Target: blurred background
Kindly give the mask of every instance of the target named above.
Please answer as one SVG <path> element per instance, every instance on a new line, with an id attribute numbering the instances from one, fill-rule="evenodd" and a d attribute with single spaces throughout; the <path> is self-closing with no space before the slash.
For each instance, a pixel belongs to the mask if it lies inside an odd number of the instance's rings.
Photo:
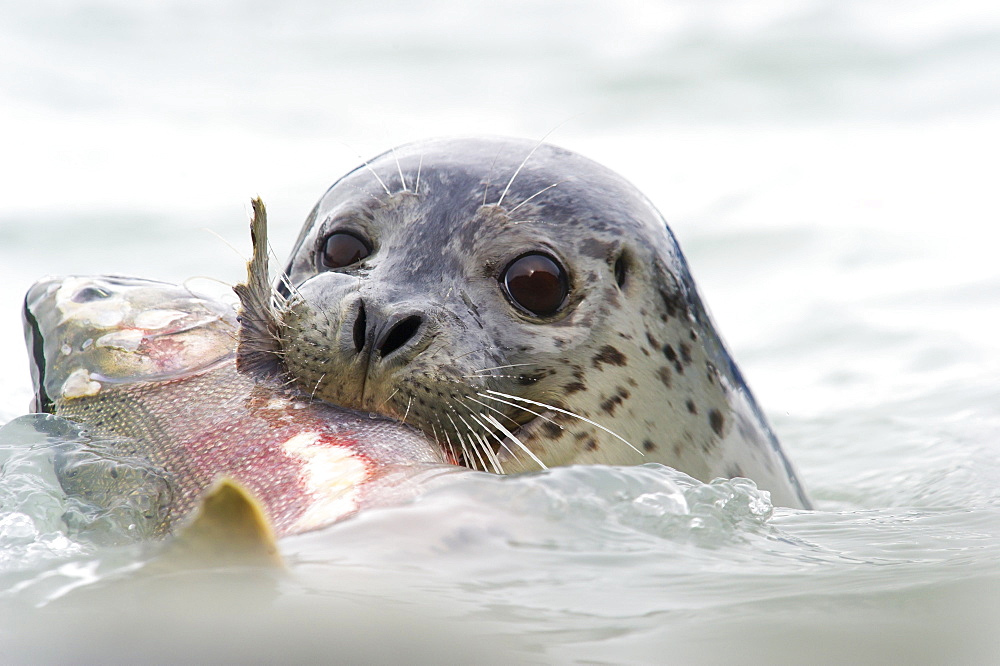
<path id="1" fill-rule="evenodd" d="M 680 222 L 702 203 L 691 199 L 713 192 L 720 206 L 734 193 L 753 191 L 763 168 L 822 172 L 828 176 L 857 169 L 888 149 L 937 168 L 940 145 L 925 134 L 907 134 L 912 128 L 959 129 L 975 122 L 991 123 L 1000 107 L 1000 7 L 986 1 L 790 0 L 567 1 L 491 3 L 417 0 L 359 3 L 313 0 L 276 3 L 245 0 L 43 0 L 5 5 L 0 16 L 0 133 L 4 227 L 58 215 L 78 218 L 224 216 L 258 193 L 295 223 L 336 176 L 365 157 L 404 141 L 442 134 L 488 133 L 542 137 L 595 154 L 648 187 L 669 218 Z M 846 195 L 834 180 L 817 208 Z M 959 133 L 948 139 L 977 137 L 983 168 L 989 164 L 982 135 Z M 874 146 L 865 134 L 883 135 Z"/>
<path id="2" fill-rule="evenodd" d="M 12 417 L 26 388 L 16 311 L 30 281 L 46 273 L 122 273 L 171 280 L 203 275 L 234 282 L 242 276 L 242 261 L 226 242 L 246 252 L 248 199 L 259 194 L 270 207 L 274 250 L 283 258 L 315 200 L 337 177 L 363 160 L 399 143 L 442 134 L 497 134 L 542 138 L 586 154 L 621 172 L 649 195 L 671 222 L 728 340 L 747 354 L 791 325 L 811 327 L 807 334 L 838 336 L 829 306 L 883 293 L 995 277 L 1000 93 L 1000 5 L 987 1 L 775 0 L 572 1 L 491 3 L 433 0 L 366 3 L 314 0 L 274 3 L 249 0 L 39 0 L 0 7 L 0 270 L 1 416 Z M 801 389 L 784 374 L 770 384 L 794 403 Z M 901 273 L 886 257 L 923 267 Z M 906 328 L 906 311 L 892 314 Z"/>
<path id="3" fill-rule="evenodd" d="M 995 275 L 997 154 L 1000 147 L 1000 4 L 979 1 L 771 0 L 749 3 L 728 0 L 511 2 L 393 1 L 366 4 L 321 0 L 274 3 L 246 0 L 39 0 L 0 8 L 0 297 L 3 386 L 0 415 L 18 414 L 2 397 L 19 400 L 26 388 L 16 311 L 30 281 L 46 273 L 122 273 L 171 280 L 203 275 L 234 282 L 242 277 L 242 261 L 227 243 L 247 252 L 247 200 L 258 194 L 269 204 L 274 250 L 283 258 L 315 200 L 340 174 L 393 145 L 440 134 L 496 134 L 542 138 L 589 155 L 624 174 L 650 196 L 669 220 L 731 345 L 752 351 L 792 325 L 838 339 L 837 322 L 825 320 L 831 306 L 902 289 L 931 289 Z M 784 402 L 802 393 L 784 371 L 773 383 Z M 901 273 L 886 257 L 923 268 Z M 847 372 L 839 355 L 828 372 Z M 905 329 L 905 311 L 891 315 Z"/>

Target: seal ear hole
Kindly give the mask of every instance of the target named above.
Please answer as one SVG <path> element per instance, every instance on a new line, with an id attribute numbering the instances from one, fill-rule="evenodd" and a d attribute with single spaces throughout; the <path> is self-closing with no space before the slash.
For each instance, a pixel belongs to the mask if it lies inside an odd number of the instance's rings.
<path id="1" fill-rule="evenodd" d="M 623 289 L 626 283 L 628 268 L 628 262 L 624 250 L 616 259 L 613 269 L 616 282 L 619 288 Z"/>

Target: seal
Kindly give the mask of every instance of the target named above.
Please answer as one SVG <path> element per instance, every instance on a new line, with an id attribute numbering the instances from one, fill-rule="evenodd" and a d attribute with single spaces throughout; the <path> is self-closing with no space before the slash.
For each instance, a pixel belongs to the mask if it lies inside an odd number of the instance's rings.
<path id="1" fill-rule="evenodd" d="M 547 144 L 507 138 L 461 138 L 423 141 L 392 150 L 346 174 L 325 193 L 306 220 L 285 270 L 273 352 L 301 388 L 324 401 L 401 420 L 436 440 L 457 463 L 498 474 L 527 471 L 558 465 L 663 463 L 704 481 L 717 477 L 748 477 L 770 493 L 776 505 L 810 507 L 808 496 L 706 312 L 679 246 L 660 213 L 634 186 L 612 171 L 578 154 Z"/>

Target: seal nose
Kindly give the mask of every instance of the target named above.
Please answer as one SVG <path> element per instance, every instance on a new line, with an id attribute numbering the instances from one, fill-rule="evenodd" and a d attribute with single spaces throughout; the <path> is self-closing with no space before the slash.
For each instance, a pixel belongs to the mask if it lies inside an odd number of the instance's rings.
<path id="1" fill-rule="evenodd" d="M 359 305 L 357 317 L 354 324 L 353 331 L 353 339 L 356 352 L 360 354 L 363 350 L 365 345 L 367 333 L 367 317 L 365 307 L 363 301 Z"/>
<path id="2" fill-rule="evenodd" d="M 418 314 L 412 314 L 385 318 L 385 325 L 379 326 L 378 318 L 370 317 L 363 301 L 359 303 L 353 326 L 352 335 L 354 347 L 358 354 L 363 354 L 371 332 L 374 338 L 372 353 L 377 354 L 384 359 L 406 345 L 417 335 L 423 323 L 423 317 Z"/>
<path id="3" fill-rule="evenodd" d="M 375 350 L 384 358 L 401 348 L 415 336 L 422 323 L 422 318 L 418 315 L 410 315 L 388 326 L 386 331 L 380 336 L 375 345 Z"/>

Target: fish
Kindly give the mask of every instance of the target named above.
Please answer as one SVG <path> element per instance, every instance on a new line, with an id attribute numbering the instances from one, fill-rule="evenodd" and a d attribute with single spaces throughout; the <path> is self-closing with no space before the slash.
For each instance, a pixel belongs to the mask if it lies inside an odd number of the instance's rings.
<path id="1" fill-rule="evenodd" d="M 365 508 L 397 503 L 413 496 L 422 484 L 458 468 L 440 445 L 403 423 L 317 401 L 285 379 L 273 355 L 258 351 L 275 322 L 267 258 L 267 225 L 264 204 L 256 198 L 251 223 L 253 250 L 246 282 L 234 287 L 240 306 L 197 294 L 183 285 L 125 276 L 76 276 L 44 278 L 33 285 L 25 297 L 23 317 L 35 393 L 34 408 L 81 424 L 90 436 L 103 442 L 101 450 L 74 451 L 57 459 L 56 474 L 67 495 L 108 506 L 118 497 L 131 496 L 143 507 L 153 536 L 164 536 L 191 522 L 206 497 L 223 482 L 235 484 L 257 503 L 277 538 L 326 527 Z"/>

